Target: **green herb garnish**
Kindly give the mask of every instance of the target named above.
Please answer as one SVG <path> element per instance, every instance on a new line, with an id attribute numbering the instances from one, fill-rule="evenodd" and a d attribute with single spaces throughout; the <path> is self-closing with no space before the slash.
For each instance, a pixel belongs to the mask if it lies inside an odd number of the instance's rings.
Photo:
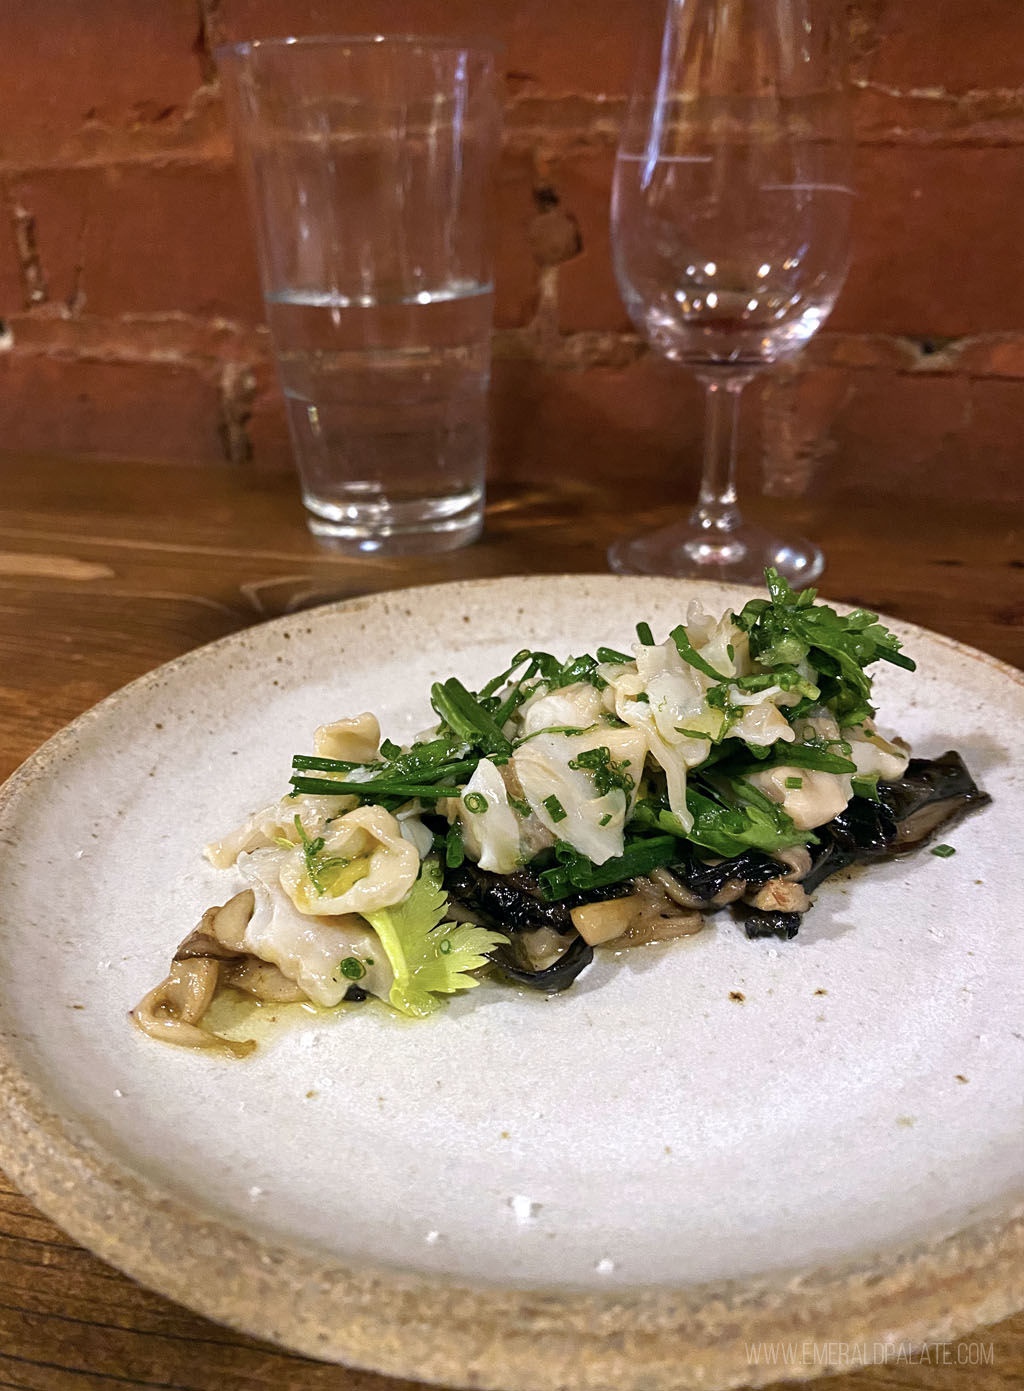
<path id="1" fill-rule="evenodd" d="M 610 749 L 604 745 L 582 752 L 567 763 L 570 769 L 589 772 L 599 797 L 605 795 L 614 789 L 620 789 L 628 795 L 635 785 L 627 760 L 617 763 L 612 760 Z"/>
<path id="2" fill-rule="evenodd" d="M 679 855 L 678 841 L 671 836 L 657 836 L 634 841 L 625 848 L 623 855 L 596 865 L 566 842 L 559 842 L 556 847 L 557 865 L 541 873 L 539 878 L 543 894 L 549 900 L 557 900 L 575 893 L 612 884 L 648 873 L 652 869 L 669 863 Z"/>
<path id="3" fill-rule="evenodd" d="M 716 682 L 725 682 L 728 678 L 710 665 L 696 650 L 690 642 L 684 625 L 680 624 L 670 632 L 670 636 L 675 644 L 676 648 L 683 660 L 700 672 Z"/>
<path id="4" fill-rule="evenodd" d="M 604 664 L 612 664 L 623 665 L 627 664 L 634 659 L 614 649 L 604 646 L 599 646 L 596 652 L 597 662 Z"/>
<path id="5" fill-rule="evenodd" d="M 789 743 L 779 740 L 766 751 L 747 750 L 758 758 L 760 769 L 781 766 L 795 766 L 811 770 L 842 774 L 856 774 L 856 764 L 841 752 L 831 752 L 834 747 L 849 752 L 850 746 L 844 741 L 829 741 L 812 739 L 798 743 Z"/>
<path id="6" fill-rule="evenodd" d="M 466 688 L 457 678 L 452 677 L 442 683 L 434 683 L 431 692 L 431 704 L 441 719 L 456 735 L 482 751 L 486 755 L 511 753 L 511 745 L 493 716 Z"/>
<path id="7" fill-rule="evenodd" d="M 877 615 L 861 608 L 843 617 L 827 605 L 815 603 L 817 590 L 794 591 L 772 567 L 764 572 L 771 599 L 750 599 L 734 622 L 749 634 L 751 655 L 762 665 L 772 669 L 805 661 L 818 673 L 822 699 L 843 727 L 860 723 L 875 712 L 870 703 L 871 683 L 863 669 L 880 659 L 913 671 L 916 664 L 900 650 L 900 641 L 877 621 Z"/>
<path id="8" fill-rule="evenodd" d="M 567 814 L 562 804 L 553 793 L 543 800 L 543 804 L 547 811 L 553 822 L 558 823 L 565 819 Z"/>
<path id="9" fill-rule="evenodd" d="M 851 783 L 853 794 L 866 799 L 876 801 L 878 800 L 878 788 L 879 774 L 868 776 L 857 776 L 852 778 Z"/>
<path id="10" fill-rule="evenodd" d="M 399 904 L 363 914 L 379 936 L 395 976 L 388 999 L 395 1008 L 408 1015 L 422 1018 L 440 1007 L 436 996 L 474 987 L 480 982 L 471 973 L 489 964 L 487 953 L 508 942 L 508 938 L 485 928 L 443 921 L 449 904 L 441 882 L 441 867 L 434 861 L 426 861 L 408 895 Z"/>
<path id="11" fill-rule="evenodd" d="M 322 835 L 311 839 L 303 826 L 300 817 L 297 813 L 294 818 L 294 824 L 299 835 L 307 877 L 318 896 L 329 894 L 335 897 L 345 892 L 369 873 L 369 866 L 365 857 L 350 859 L 344 857 L 324 855 L 325 842 Z"/>
<path id="12" fill-rule="evenodd" d="M 952 857 L 956 852 L 954 847 L 947 844 L 941 844 L 930 848 L 930 853 L 935 856 L 946 859 Z"/>
<path id="13" fill-rule="evenodd" d="M 448 868 L 457 869 L 463 864 L 465 857 L 463 833 L 460 822 L 456 821 L 450 826 L 444 841 L 445 862 Z"/>

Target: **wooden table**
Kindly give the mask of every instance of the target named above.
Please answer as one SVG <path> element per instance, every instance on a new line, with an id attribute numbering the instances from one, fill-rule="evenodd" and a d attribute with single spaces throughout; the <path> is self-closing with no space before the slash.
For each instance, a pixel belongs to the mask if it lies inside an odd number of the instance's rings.
<path id="1" fill-rule="evenodd" d="M 495 488 L 483 543 L 436 561 L 356 561 L 319 553 L 307 537 L 291 477 L 244 479 L 239 473 L 0 456 L 0 780 L 60 726 L 125 682 L 196 645 L 270 617 L 333 599 L 409 584 L 506 573 L 603 570 L 606 544 L 628 521 L 668 519 L 650 487 L 630 481 L 615 488 L 568 476 Z M 80 1249 L 34 1209 L 0 1176 L 0 1386 L 40 1391 L 111 1391 L 127 1385 L 200 1391 L 397 1391 L 406 1384 L 308 1361 L 218 1327 L 145 1290 Z M 833 598 L 864 603 L 938 630 L 1024 667 L 1024 515 L 966 501 L 953 504 L 887 496 L 760 506 L 761 517 L 804 530 L 824 544 L 829 561 L 825 589 Z M 867 1369 L 820 1383 L 830 1391 L 923 1387 L 970 1391 L 1024 1387 L 1024 1314 L 973 1336 L 994 1350 L 989 1366 L 958 1365 L 967 1341 L 934 1351 L 927 1362 Z"/>

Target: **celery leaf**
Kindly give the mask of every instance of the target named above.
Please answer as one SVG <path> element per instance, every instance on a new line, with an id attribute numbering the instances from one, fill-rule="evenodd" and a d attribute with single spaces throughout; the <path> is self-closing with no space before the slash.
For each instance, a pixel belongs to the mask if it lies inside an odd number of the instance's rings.
<path id="1" fill-rule="evenodd" d="M 480 982 L 468 973 L 489 964 L 486 954 L 509 939 L 482 927 L 443 921 L 449 904 L 441 880 L 441 869 L 437 862 L 429 861 L 423 864 L 419 877 L 404 900 L 394 906 L 363 914 L 379 936 L 395 975 L 389 998 L 391 1005 L 408 1016 L 425 1017 L 441 1006 L 436 996 L 474 987 Z"/>

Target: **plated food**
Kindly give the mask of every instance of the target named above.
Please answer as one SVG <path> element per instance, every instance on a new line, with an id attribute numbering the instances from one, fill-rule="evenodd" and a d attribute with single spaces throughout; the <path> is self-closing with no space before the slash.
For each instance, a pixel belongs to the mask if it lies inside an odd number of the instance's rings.
<path id="1" fill-rule="evenodd" d="M 755 591 L 669 580 L 543 575 L 457 583 L 357 597 L 242 631 L 156 670 L 81 717 L 32 757 L 0 794 L 0 1167 L 76 1239 L 145 1283 L 219 1320 L 317 1357 L 406 1377 L 536 1391 L 735 1385 L 750 1379 L 745 1344 L 765 1339 L 941 1339 L 1012 1311 L 1024 1301 L 1020 1083 L 1023 935 L 1012 849 L 1024 812 L 1024 786 L 1013 733 L 1024 719 L 1021 674 L 940 635 L 886 619 L 920 669 L 875 665 L 871 703 L 922 755 L 957 748 L 993 804 L 938 837 L 957 853 L 900 857 L 828 882 L 793 940 L 748 940 L 732 906 L 708 915 L 697 937 L 622 952 L 612 943 L 560 996 L 509 987 L 493 968 L 482 988 L 437 997 L 446 1007 L 423 1024 L 379 1002 L 278 1008 L 225 988 L 203 1022 L 229 1037 L 261 1041 L 243 1066 L 215 1052 L 163 1047 L 135 1029 L 125 1011 L 158 979 L 187 926 L 246 886 L 237 869 L 215 869 L 199 851 L 285 789 L 291 757 L 330 716 L 376 709 L 391 739 L 407 748 L 430 721 L 429 690 L 452 673 L 478 694 L 520 644 L 554 653 L 632 649 L 632 619 L 645 618 L 660 639 L 699 601 L 706 613 L 741 612 Z"/>
<path id="2" fill-rule="evenodd" d="M 435 723 L 404 745 L 383 739 L 376 716 L 368 712 L 324 724 L 315 732 L 313 753 L 294 757 L 290 792 L 205 849 L 210 863 L 235 877 L 237 891 L 208 911 L 175 952 L 169 973 L 132 1011 L 136 1024 L 154 1039 L 245 1055 L 255 1044 L 219 1035 L 204 1022 L 218 990 L 237 989 L 265 1002 L 303 1002 L 327 1010 L 377 997 L 399 1013 L 421 1019 L 489 973 L 520 987 L 555 993 L 571 986 L 601 946 L 637 946 L 698 933 L 709 915 L 729 907 L 749 937 L 795 938 L 814 889 L 839 869 L 916 850 L 952 819 L 987 801 L 956 752 L 914 759 L 906 742 L 878 731 L 868 668 L 879 660 L 914 671 L 897 638 L 865 609 L 842 615 L 767 571 L 768 595 L 714 617 L 693 600 L 683 621 L 659 640 L 642 620 L 630 652 L 607 647 L 565 659 L 527 647 L 475 691 L 453 675 L 430 689 Z"/>

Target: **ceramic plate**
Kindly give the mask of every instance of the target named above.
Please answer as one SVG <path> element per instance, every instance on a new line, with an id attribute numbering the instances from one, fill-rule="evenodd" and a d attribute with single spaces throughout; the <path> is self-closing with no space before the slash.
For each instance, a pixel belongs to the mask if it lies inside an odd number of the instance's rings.
<path id="1" fill-rule="evenodd" d="M 372 707 L 399 741 L 429 724 L 429 683 L 452 672 L 474 686 L 524 643 L 562 652 L 629 643 L 638 618 L 667 631 L 697 594 L 711 611 L 744 602 L 744 591 L 681 582 L 579 576 L 485 581 L 378 595 L 268 624 L 191 653 L 115 694 L 44 746 L 0 794 L 0 1161 L 17 1183 L 71 1234 L 143 1282 L 211 1316 L 306 1353 L 410 1377 L 491 1388 L 713 1388 L 822 1370 L 782 1344 L 946 1337 L 1024 1305 L 1024 926 L 1018 868 L 1024 798 L 1015 753 L 1024 714 L 1021 677 L 993 660 L 918 629 L 892 624 L 920 666 L 916 677 L 887 666 L 876 674 L 883 721 L 929 756 L 957 747 L 995 802 L 949 834 L 955 857 L 923 855 L 824 886 L 796 941 L 749 941 L 726 914 L 694 939 L 600 958 L 569 993 L 548 1000 L 485 984 L 427 1023 L 407 1024 L 375 1006 L 277 1023 L 247 1061 L 222 1060 L 160 1045 L 135 1032 L 126 1016 L 204 908 L 234 892 L 234 878 L 207 866 L 199 848 L 285 789 L 291 754 L 308 747 L 317 723 Z M 750 1343 L 778 1343 L 774 1366 L 751 1365 Z"/>

